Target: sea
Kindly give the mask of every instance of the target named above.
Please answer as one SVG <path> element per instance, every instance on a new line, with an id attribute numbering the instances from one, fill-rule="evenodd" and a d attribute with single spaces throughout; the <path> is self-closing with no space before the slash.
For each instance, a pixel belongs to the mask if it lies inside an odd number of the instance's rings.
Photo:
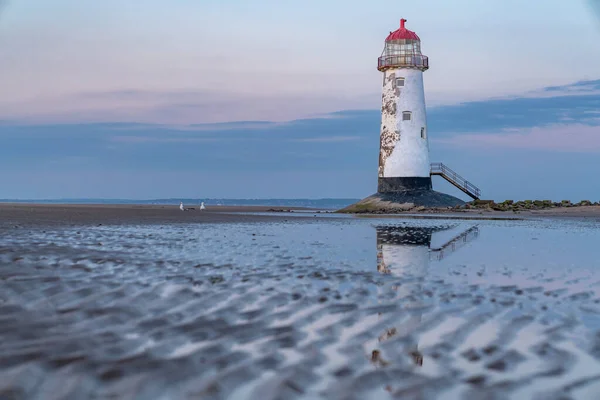
<path id="1" fill-rule="evenodd" d="M 24 200 L 0 199 L 0 203 L 28 203 L 51 204 L 137 204 L 160 205 L 177 205 L 181 202 L 187 205 L 198 205 L 203 202 L 207 205 L 234 206 L 262 206 L 285 207 L 301 207 L 328 210 L 340 209 L 359 201 L 361 199 L 342 198 L 306 199 L 299 198 L 285 199 L 242 199 L 220 198 L 178 198 L 143 200 L 119 199 L 95 199 L 85 198 L 77 199 L 65 198 L 67 199 L 50 199 Z"/>

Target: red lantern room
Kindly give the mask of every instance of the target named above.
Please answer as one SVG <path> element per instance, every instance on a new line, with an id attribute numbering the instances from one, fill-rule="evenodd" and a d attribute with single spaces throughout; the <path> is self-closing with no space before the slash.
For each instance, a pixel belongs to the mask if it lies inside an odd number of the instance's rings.
<path id="1" fill-rule="evenodd" d="M 416 33 L 405 28 L 406 19 L 401 19 L 399 29 L 389 34 L 385 41 L 385 46 L 382 54 L 378 61 L 378 70 L 383 71 L 394 68 L 405 68 L 418 69 L 425 72 L 429 67 L 428 57 L 421 54 L 421 43 L 420 39 Z"/>

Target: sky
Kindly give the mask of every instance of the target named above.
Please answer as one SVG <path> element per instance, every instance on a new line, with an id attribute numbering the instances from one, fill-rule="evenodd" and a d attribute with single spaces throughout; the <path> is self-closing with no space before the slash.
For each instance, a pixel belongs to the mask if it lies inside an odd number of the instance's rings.
<path id="1" fill-rule="evenodd" d="M 12 0 L 0 15 L 0 199 L 99 198 L 320 197 L 364 197 L 376 191 L 382 73 L 376 71 L 376 60 L 382 50 L 385 37 L 406 17 L 407 27 L 420 35 L 423 53 L 430 57 L 430 69 L 424 75 L 432 161 L 442 161 L 482 189 L 483 197 L 498 200 L 511 199 L 600 200 L 600 189 L 594 171 L 600 170 L 600 20 L 592 10 L 600 8 L 597 0 L 494 0 L 346 1 L 230 0 L 146 0 L 87 2 L 76 0 Z M 447 183 L 434 179 L 435 189 L 466 198 Z"/>

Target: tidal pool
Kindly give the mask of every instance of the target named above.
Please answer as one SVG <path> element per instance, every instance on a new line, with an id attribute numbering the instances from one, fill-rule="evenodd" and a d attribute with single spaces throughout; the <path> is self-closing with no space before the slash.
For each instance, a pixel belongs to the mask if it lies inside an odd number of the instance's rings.
<path id="1" fill-rule="evenodd" d="M 240 224 L 196 224 L 20 229 L 0 240 L 0 398 L 54 399 L 65 398 L 190 399 L 194 398 L 261 399 L 324 398 L 357 399 L 401 398 L 406 399 L 599 399 L 600 395 L 600 224 L 592 221 L 566 220 L 492 221 L 367 219 L 330 216 L 323 218 Z"/>

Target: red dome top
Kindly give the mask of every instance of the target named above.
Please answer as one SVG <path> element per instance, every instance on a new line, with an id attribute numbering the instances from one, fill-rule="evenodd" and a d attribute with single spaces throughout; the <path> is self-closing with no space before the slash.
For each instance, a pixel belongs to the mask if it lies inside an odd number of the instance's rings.
<path id="1" fill-rule="evenodd" d="M 406 19 L 401 19 L 400 24 L 400 29 L 390 33 L 386 40 L 386 41 L 407 39 L 414 40 L 420 40 L 416 33 L 405 28 Z"/>

